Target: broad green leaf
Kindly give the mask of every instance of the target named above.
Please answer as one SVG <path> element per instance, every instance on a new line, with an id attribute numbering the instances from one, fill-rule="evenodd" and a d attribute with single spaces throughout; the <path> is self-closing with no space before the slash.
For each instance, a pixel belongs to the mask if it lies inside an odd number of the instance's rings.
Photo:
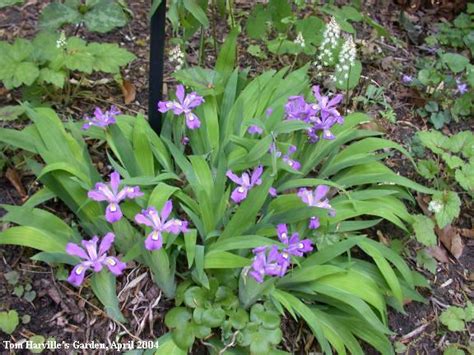
<path id="1" fill-rule="evenodd" d="M 39 74 L 39 80 L 53 85 L 59 88 L 63 88 L 66 78 L 66 74 L 62 71 L 58 71 L 47 68 L 42 68 Z"/>
<path id="2" fill-rule="evenodd" d="M 429 218 L 423 215 L 414 215 L 414 221 L 412 225 L 414 230 L 416 239 L 421 243 L 427 246 L 435 246 L 437 243 L 437 238 L 434 232 L 434 228 L 435 226 L 431 218 Z"/>
<path id="3" fill-rule="evenodd" d="M 348 74 L 348 78 L 345 78 L 346 71 L 340 71 L 336 70 L 335 74 L 336 82 L 336 88 L 340 90 L 350 90 L 354 88 L 358 85 L 361 76 L 362 70 L 362 65 L 360 61 L 356 60 L 353 65 L 352 65 Z"/>
<path id="4" fill-rule="evenodd" d="M 8 334 L 12 334 L 15 330 L 19 323 L 19 319 L 18 314 L 16 310 L 12 310 L 8 311 L 0 312 L 0 330 Z"/>
<path id="5" fill-rule="evenodd" d="M 272 24 L 278 31 L 283 32 L 288 28 L 288 24 L 281 21 L 292 15 L 292 11 L 290 3 L 286 0 L 270 0 L 268 6 L 268 10 L 271 15 L 272 20 Z"/>
<path id="6" fill-rule="evenodd" d="M 92 43 L 87 46 L 87 50 L 93 57 L 93 69 L 96 71 L 100 71 L 114 74 L 119 73 L 121 68 L 128 64 L 136 58 L 135 55 L 123 48 L 120 48 L 117 44 L 113 43 Z"/>
<path id="7" fill-rule="evenodd" d="M 246 32 L 249 37 L 253 39 L 261 39 L 266 36 L 267 28 L 267 22 L 271 19 L 271 15 L 268 11 L 263 4 L 256 4 L 253 8 L 247 19 L 246 28 Z"/>
<path id="8" fill-rule="evenodd" d="M 469 192 L 473 193 L 474 191 L 474 162 L 467 164 L 465 164 L 461 169 L 457 169 L 455 172 L 455 178 L 456 180 L 463 189 Z"/>
<path id="9" fill-rule="evenodd" d="M 32 54 L 34 50 L 34 48 L 31 42 L 23 38 L 17 38 L 14 42 L 11 47 L 11 49 L 9 52 L 10 58 L 17 63 L 20 63 L 28 60 Z"/>
<path id="10" fill-rule="evenodd" d="M 0 109 L 0 121 L 8 121 L 15 120 L 19 118 L 23 115 L 25 111 L 24 107 L 23 107 L 19 105 L 12 106 L 14 105 L 10 106 L 5 106 L 1 108 Z"/>
<path id="11" fill-rule="evenodd" d="M 70 23 L 72 24 L 76 23 L 80 21 L 81 17 L 80 13 L 75 9 L 64 4 L 58 2 L 54 2 L 45 7 L 41 12 L 39 23 L 39 27 L 42 29 L 53 31 L 61 27 L 62 25 Z"/>
<path id="12" fill-rule="evenodd" d="M 21 62 L 16 66 L 15 71 L 13 75 L 13 80 L 15 84 L 15 88 L 23 84 L 29 86 L 33 84 L 38 77 L 40 73 L 38 67 L 35 63 L 31 62 Z"/>
<path id="13" fill-rule="evenodd" d="M 89 50 L 85 41 L 77 37 L 70 37 L 67 41 L 67 46 L 66 46 L 68 55 L 65 57 L 65 61 L 64 63 L 67 68 L 71 70 L 77 70 L 88 74 L 92 73 L 94 66 L 95 59 L 93 54 Z"/>
<path id="14" fill-rule="evenodd" d="M 91 10 L 86 13 L 83 19 L 85 24 L 90 31 L 104 33 L 110 31 L 115 28 L 124 26 L 127 24 L 128 20 L 127 16 L 120 5 L 115 1 L 104 0 L 100 0 Z"/>
<path id="15" fill-rule="evenodd" d="M 442 192 L 438 192 L 433 195 L 430 205 L 435 204 L 440 207 L 432 208 L 435 213 L 435 218 L 439 227 L 443 228 L 450 224 L 453 220 L 459 216 L 460 211 L 461 201 L 459 197 L 456 192 L 450 191 L 446 191 Z"/>
<path id="16" fill-rule="evenodd" d="M 470 64 L 469 63 L 469 59 L 464 56 L 460 54 L 454 53 L 446 53 L 442 55 L 442 61 L 455 73 L 459 73 L 465 69 L 466 65 Z"/>
<path id="17" fill-rule="evenodd" d="M 463 331 L 465 328 L 464 320 L 465 318 L 465 313 L 463 309 L 459 307 L 453 306 L 449 306 L 446 310 L 442 312 L 439 318 L 442 324 L 448 327 L 449 331 Z"/>

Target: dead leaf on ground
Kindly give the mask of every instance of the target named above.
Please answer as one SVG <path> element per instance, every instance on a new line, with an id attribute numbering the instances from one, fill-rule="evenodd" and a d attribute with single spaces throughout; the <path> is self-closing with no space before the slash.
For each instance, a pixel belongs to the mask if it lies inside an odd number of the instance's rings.
<path id="1" fill-rule="evenodd" d="M 463 252 L 464 245 L 460 236 L 457 229 L 452 227 L 453 226 L 449 225 L 442 229 L 435 227 L 435 231 L 443 245 L 447 248 L 456 259 L 459 259 Z"/>
<path id="2" fill-rule="evenodd" d="M 386 133 L 386 129 L 381 126 L 374 121 L 368 121 L 370 122 L 365 122 L 360 124 L 360 128 L 362 129 L 375 131 L 379 132 Z"/>
<path id="3" fill-rule="evenodd" d="M 439 246 L 434 246 L 436 247 L 432 247 L 426 248 L 427 253 L 433 257 L 440 262 L 447 263 L 449 262 L 449 258 L 446 250 L 443 248 Z"/>
<path id="4" fill-rule="evenodd" d="M 421 208 L 423 212 L 426 216 L 431 217 L 432 213 L 428 210 L 428 207 L 430 200 L 429 196 L 417 194 L 416 199 L 420 208 Z"/>
<path id="5" fill-rule="evenodd" d="M 378 237 L 380 242 L 386 246 L 390 246 L 390 242 L 388 238 L 379 230 L 377 230 L 376 233 Z"/>
<path id="6" fill-rule="evenodd" d="M 18 173 L 15 169 L 11 168 L 8 168 L 5 174 L 6 177 L 18 193 L 22 199 L 26 199 L 27 195 L 26 191 L 21 181 L 21 179 Z"/>
<path id="7" fill-rule="evenodd" d="M 393 63 L 394 61 L 392 56 L 386 56 L 381 62 L 381 66 L 384 70 L 388 70 L 393 67 L 394 63 Z"/>
<path id="8" fill-rule="evenodd" d="M 123 80 L 123 82 L 121 86 L 122 92 L 124 98 L 124 102 L 125 104 L 129 104 L 133 102 L 135 100 L 136 96 L 136 90 L 135 86 L 131 82 L 127 80 Z"/>

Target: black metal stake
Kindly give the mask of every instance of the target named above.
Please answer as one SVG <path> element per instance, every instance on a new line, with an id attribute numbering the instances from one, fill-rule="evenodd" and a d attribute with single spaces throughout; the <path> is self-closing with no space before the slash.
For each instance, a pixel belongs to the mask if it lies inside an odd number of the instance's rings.
<path id="1" fill-rule="evenodd" d="M 156 133 L 159 134 L 162 126 L 162 114 L 157 109 L 157 103 L 162 99 L 163 89 L 164 61 L 165 35 L 166 11 L 166 0 L 162 0 L 162 1 L 158 8 L 152 16 L 150 26 L 150 51 L 149 74 L 149 112 L 148 110 L 149 123 Z"/>

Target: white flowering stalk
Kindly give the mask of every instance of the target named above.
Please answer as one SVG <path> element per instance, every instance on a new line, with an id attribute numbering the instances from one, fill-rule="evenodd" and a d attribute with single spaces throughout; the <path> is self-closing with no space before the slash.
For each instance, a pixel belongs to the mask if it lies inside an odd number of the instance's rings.
<path id="1" fill-rule="evenodd" d="M 356 59 L 356 47 L 352 37 L 348 35 L 343 45 L 338 59 L 338 63 L 336 66 L 336 77 L 338 78 L 340 86 L 341 85 L 348 81 L 350 71 Z"/>
<path id="2" fill-rule="evenodd" d="M 305 41 L 303 36 L 301 32 L 299 32 L 294 42 L 294 43 L 298 45 L 302 48 L 305 48 Z"/>
<path id="3" fill-rule="evenodd" d="M 334 17 L 333 17 L 327 25 L 323 35 L 323 40 L 319 48 L 319 54 L 314 64 L 316 65 L 319 71 L 323 66 L 327 66 L 333 64 L 335 59 L 334 57 L 334 53 L 338 46 L 341 32 L 341 29 Z"/>
<path id="4" fill-rule="evenodd" d="M 66 36 L 64 31 L 62 31 L 60 35 L 60 36 L 56 42 L 56 46 L 57 48 L 61 48 L 65 47 L 67 43 Z"/>
<path id="5" fill-rule="evenodd" d="M 181 49 L 182 48 L 178 44 L 169 51 L 169 58 L 170 62 L 175 64 L 175 69 L 178 70 L 182 69 L 182 68 L 184 64 L 184 54 Z"/>

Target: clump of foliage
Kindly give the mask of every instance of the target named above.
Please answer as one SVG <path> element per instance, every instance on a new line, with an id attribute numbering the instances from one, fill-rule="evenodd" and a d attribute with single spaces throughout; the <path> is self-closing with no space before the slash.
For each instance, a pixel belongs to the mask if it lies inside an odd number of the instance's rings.
<path id="1" fill-rule="evenodd" d="M 24 0 L 0 0 L 0 8 L 4 8 L 5 7 L 15 5 L 24 2 Z"/>
<path id="2" fill-rule="evenodd" d="M 390 104 L 386 97 L 384 87 L 371 84 L 369 84 L 364 95 L 360 95 L 352 99 L 354 100 L 352 101 L 359 102 L 366 111 L 370 106 L 375 106 L 377 113 L 383 118 L 387 120 L 392 123 L 396 123 L 396 114 L 393 108 Z"/>
<path id="3" fill-rule="evenodd" d="M 60 2 L 52 2 L 45 7 L 40 15 L 39 24 L 40 29 L 51 31 L 55 31 L 66 25 L 79 25 L 83 24 L 89 31 L 103 33 L 108 32 L 116 28 L 125 26 L 129 19 L 128 11 L 125 0 L 87 0 L 84 2 L 80 0 L 66 0 L 64 3 Z"/>
<path id="4" fill-rule="evenodd" d="M 419 132 L 418 136 L 422 144 L 438 157 L 438 161 L 432 160 L 420 160 L 418 164 L 420 174 L 427 179 L 435 182 L 438 188 L 445 188 L 451 186 L 454 179 L 465 191 L 472 195 L 474 194 L 474 134 L 470 131 L 463 131 L 449 137 L 437 131 L 427 131 Z M 443 172 L 446 179 L 440 178 L 441 172 L 440 165 L 444 164 Z"/>
<path id="5" fill-rule="evenodd" d="M 469 300 L 464 308 L 455 306 L 449 306 L 446 310 L 441 313 L 440 318 L 441 323 L 447 327 L 451 331 L 462 331 L 466 329 L 466 324 L 474 320 L 474 306 Z"/>
<path id="6" fill-rule="evenodd" d="M 459 14 L 452 22 L 442 22 L 437 25 L 437 31 L 435 35 L 432 35 L 426 38 L 427 44 L 434 46 L 440 44 L 444 46 L 462 49 L 469 49 L 472 57 L 474 54 L 474 4 L 471 3 L 467 5 L 466 12 Z"/>
<path id="7" fill-rule="evenodd" d="M 435 60 L 431 57 L 421 58 L 419 65 L 420 69 L 416 79 L 410 80 L 409 85 L 416 87 L 425 96 L 428 101 L 424 107 L 417 111 L 423 117 L 427 117 L 436 129 L 440 129 L 446 124 L 453 120 L 458 121 L 461 119 L 470 117 L 474 111 L 474 91 L 471 89 L 474 84 L 474 66 L 469 63 L 469 59 L 461 54 L 446 52 L 440 49 L 437 52 Z"/>
<path id="8" fill-rule="evenodd" d="M 27 163 L 44 186 L 22 206 L 3 206 L 8 212 L 2 220 L 18 225 L 0 233 L 0 243 L 27 246 L 41 251 L 32 258 L 55 265 L 66 264 L 74 266 L 68 279 L 74 285 L 89 284 L 110 316 L 118 322 L 125 321 L 116 294 L 116 279 L 131 260 L 149 267 L 155 281 L 167 297 L 175 299 L 176 306 L 167 313 L 165 320 L 172 334 L 163 338 L 160 345 L 175 344 L 186 352 L 197 339 L 205 339 L 217 349 L 233 346 L 264 355 L 277 347 L 281 339 L 280 318 L 287 315 L 304 320 L 312 330 L 323 352 L 330 353 L 332 347 L 339 353 L 364 353 L 357 339 L 367 342 L 383 353 L 393 352 L 388 338 L 387 307 L 402 311 L 405 299 L 423 301 L 414 286 L 426 284 L 394 251 L 364 234 L 363 230 L 385 220 L 407 232 L 415 221 L 403 201 L 413 201 L 407 189 L 430 194 L 435 192 L 397 174 L 383 164 L 387 148 L 408 154 L 401 146 L 380 137 L 379 132 L 364 129 L 359 125 L 371 119 L 363 113 L 354 113 L 343 117 L 338 110 L 343 95 L 327 96 L 316 86 L 310 93 L 306 66 L 294 72 L 271 70 L 249 81 L 244 74 L 234 69 L 236 36 L 231 36 L 222 49 L 215 70 L 192 68 L 176 72 L 176 77 L 197 92 L 186 93 L 184 86 L 177 86 L 176 99 L 159 103 L 159 110 L 168 113 L 160 136 L 156 135 L 144 118 L 121 115 L 115 110 L 94 112 L 94 117 L 86 117 L 86 124 L 61 121 L 51 109 L 24 107 L 33 124 L 21 131 L 0 129 L 0 141 L 39 156 Z M 114 170 L 109 181 L 104 183 L 88 152 L 85 139 L 106 140 L 108 159 Z M 64 202 L 75 216 L 74 228 L 38 205 L 54 197 Z"/>
<path id="9" fill-rule="evenodd" d="M 41 32 L 33 40 L 17 39 L 11 44 L 4 41 L 0 41 L 0 59 L 2 63 L 0 70 L 0 79 L 7 89 L 23 88 L 27 91 L 34 91 L 39 88 L 42 93 L 47 95 L 59 90 L 68 88 L 72 85 L 70 81 L 74 74 L 80 74 L 79 85 L 86 76 L 95 72 L 101 72 L 120 76 L 120 69 L 136 58 L 133 54 L 115 44 L 109 43 L 98 43 L 94 42 L 88 43 L 81 38 L 72 36 L 67 38 L 62 34 L 56 34 Z"/>
<path id="10" fill-rule="evenodd" d="M 430 123 L 438 130 L 453 120 L 468 119 L 474 112 L 474 67 L 471 62 L 468 51 L 457 53 L 446 47 L 465 48 L 472 49 L 474 43 L 473 30 L 473 19 L 474 7 L 470 3 L 467 12 L 459 15 L 452 23 L 443 23 L 439 25 L 439 31 L 425 39 L 427 45 L 432 48 L 429 55 L 419 59 L 417 63 L 418 72 L 416 78 L 407 75 L 403 76 L 405 83 L 417 88 L 427 100 L 426 105 L 417 111 L 423 117 L 427 117 Z M 440 44 L 445 48 L 438 48 Z"/>
<path id="11" fill-rule="evenodd" d="M 354 88 L 358 83 L 361 72 L 361 64 L 355 57 L 355 46 L 352 38 L 356 32 L 350 21 L 360 22 L 367 18 L 352 6 L 344 6 L 340 8 L 332 5 L 324 5 L 319 10 L 323 13 L 332 16 L 330 22 L 326 24 L 320 17 L 311 15 L 301 19 L 292 10 L 292 6 L 286 1 L 272 0 L 267 4 L 259 4 L 254 7 L 246 23 L 246 32 L 249 38 L 257 42 L 246 48 L 250 55 L 263 59 L 267 58 L 267 52 L 277 55 L 287 54 L 295 55 L 295 63 L 301 53 L 314 62 L 317 72 L 321 75 L 321 68 L 335 69 L 333 78 L 336 88 L 345 90 Z M 266 50 L 262 50 L 259 41 L 265 45 Z"/>

